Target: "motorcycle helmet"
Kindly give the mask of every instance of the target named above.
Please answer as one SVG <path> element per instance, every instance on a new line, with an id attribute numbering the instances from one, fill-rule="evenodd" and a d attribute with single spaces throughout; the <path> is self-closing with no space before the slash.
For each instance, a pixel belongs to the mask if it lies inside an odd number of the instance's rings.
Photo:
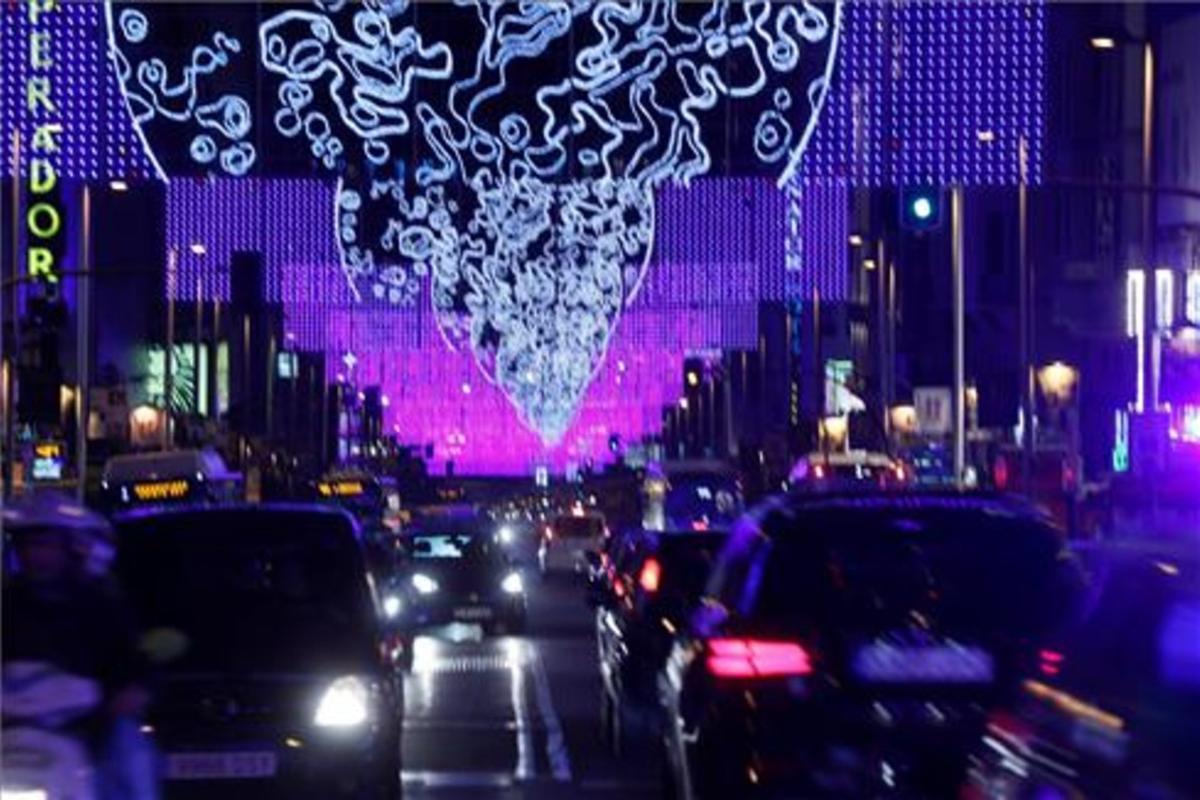
<path id="1" fill-rule="evenodd" d="M 3 532 L 6 545 L 16 544 L 21 536 L 37 533 L 58 532 L 65 537 L 77 570 L 84 575 L 96 577 L 106 573 L 115 555 L 114 535 L 108 520 L 64 494 L 53 492 L 41 492 L 17 498 L 7 503 L 0 512 L 0 528 Z M 11 558 L 6 556 L 5 567 L 12 567 Z"/>

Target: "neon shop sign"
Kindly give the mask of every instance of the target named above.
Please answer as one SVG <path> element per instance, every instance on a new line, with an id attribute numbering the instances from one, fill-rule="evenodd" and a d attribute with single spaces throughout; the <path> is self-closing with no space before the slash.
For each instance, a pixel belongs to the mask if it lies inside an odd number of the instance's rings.
<path id="1" fill-rule="evenodd" d="M 30 27 L 27 51 L 29 71 L 25 87 L 25 109 L 33 125 L 33 131 L 29 144 L 28 187 L 30 202 L 25 216 L 27 237 L 26 253 L 27 277 L 36 282 L 57 286 L 59 280 L 59 270 L 53 245 L 63 231 L 63 212 L 60 201 L 54 191 L 58 181 L 57 161 L 63 127 L 58 117 L 59 111 L 54 98 L 51 70 L 54 64 L 54 31 L 49 22 L 59 10 L 59 0 L 28 0 L 27 10 Z"/>

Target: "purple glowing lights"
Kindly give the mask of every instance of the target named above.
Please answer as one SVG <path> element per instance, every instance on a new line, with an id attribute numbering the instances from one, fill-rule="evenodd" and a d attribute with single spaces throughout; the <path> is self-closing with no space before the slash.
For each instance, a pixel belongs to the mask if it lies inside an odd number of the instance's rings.
<path id="1" fill-rule="evenodd" d="M 682 360 L 687 351 L 757 346 L 759 301 L 785 298 L 790 277 L 786 273 L 787 197 L 765 178 L 698 179 L 690 188 L 670 187 L 658 194 L 656 249 L 644 284 L 621 318 L 605 361 L 587 393 L 578 416 L 559 447 L 549 448 L 520 422 L 503 394 L 489 383 L 468 353 L 452 350 L 441 337 L 425 294 L 410 308 L 367 300 L 355 302 L 340 270 L 328 210 L 334 186 L 317 181 L 252 179 L 176 180 L 167 186 L 168 243 L 178 253 L 177 297 L 229 298 L 229 258 L 238 249 L 263 252 L 267 301 L 280 304 L 297 348 L 330 353 L 330 381 L 347 370 L 338 357 L 352 351 L 357 358 L 352 377 L 359 386 L 378 384 L 392 401 L 385 413 L 385 430 L 398 430 L 401 442 L 435 447 L 432 468 L 439 470 L 452 459 L 458 472 L 526 473 L 541 465 L 560 471 L 569 465 L 608 459 L 611 433 L 633 442 L 660 429 L 662 408 L 673 404 L 681 393 Z"/>
<path id="2" fill-rule="evenodd" d="M 30 21 L 29 2 L 9 2 L 0 7 L 0 127 L 7 156 L 13 130 L 20 128 L 24 142 L 32 135 L 34 118 L 26 107 L 26 82 L 31 74 L 31 35 L 35 32 L 50 35 L 50 94 L 56 107 L 56 121 L 63 123 L 59 143 L 59 178 L 97 180 L 152 177 L 155 172 L 128 114 L 107 51 L 104 21 L 104 5 L 100 2 L 60 2 L 41 14 L 36 26 Z M 6 157 L 2 168 L 5 175 L 11 174 L 11 161 Z"/>

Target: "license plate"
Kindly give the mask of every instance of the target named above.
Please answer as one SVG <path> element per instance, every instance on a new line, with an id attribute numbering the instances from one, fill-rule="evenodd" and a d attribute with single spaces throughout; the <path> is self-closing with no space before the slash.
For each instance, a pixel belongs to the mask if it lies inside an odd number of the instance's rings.
<path id="1" fill-rule="evenodd" d="M 251 778 L 265 778 L 274 776 L 277 769 L 276 753 L 268 752 L 214 752 L 212 753 L 182 753 L 168 754 L 166 761 L 166 774 L 168 779 L 175 780 L 242 779 Z"/>
<path id="2" fill-rule="evenodd" d="M 883 643 L 874 643 L 860 647 L 853 659 L 853 672 L 861 680 L 872 683 L 983 684 L 991 683 L 994 678 L 994 664 L 991 655 L 980 648 L 959 645 L 901 646 Z"/>
<path id="3" fill-rule="evenodd" d="M 455 620 L 482 620 L 491 619 L 493 615 L 492 609 L 488 607 L 469 607 L 465 608 L 456 608 L 453 613 Z"/>

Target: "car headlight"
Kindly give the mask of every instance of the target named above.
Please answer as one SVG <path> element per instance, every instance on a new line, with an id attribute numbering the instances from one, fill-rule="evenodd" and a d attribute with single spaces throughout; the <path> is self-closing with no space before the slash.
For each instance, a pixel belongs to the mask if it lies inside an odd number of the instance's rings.
<path id="1" fill-rule="evenodd" d="M 416 573 L 411 578 L 412 584 L 419 593 L 424 595 L 431 594 L 438 591 L 439 585 L 435 580 L 421 573 Z"/>
<path id="2" fill-rule="evenodd" d="M 30 788 L 8 787 L 0 788 L 0 800 L 48 800 L 48 794 L 45 790 L 38 788 Z"/>
<path id="3" fill-rule="evenodd" d="M 319 727 L 340 728 L 357 726 L 365 722 L 368 717 L 369 688 L 363 680 L 355 676 L 344 676 L 335 680 L 324 693 L 318 705 L 314 718 L 314 724 Z"/>
<path id="4" fill-rule="evenodd" d="M 503 591 L 509 594 L 520 594 L 524 590 L 522 577 L 519 573 L 513 572 L 506 576 L 502 582 L 501 587 Z"/>
<path id="5" fill-rule="evenodd" d="M 514 533 L 510 526 L 502 526 L 498 532 L 498 536 L 501 543 L 505 544 L 509 544 L 513 541 Z"/>
<path id="6" fill-rule="evenodd" d="M 402 601 L 397 595 L 387 595 L 383 601 L 383 610 L 386 617 L 390 619 L 398 616 L 402 609 Z"/>

